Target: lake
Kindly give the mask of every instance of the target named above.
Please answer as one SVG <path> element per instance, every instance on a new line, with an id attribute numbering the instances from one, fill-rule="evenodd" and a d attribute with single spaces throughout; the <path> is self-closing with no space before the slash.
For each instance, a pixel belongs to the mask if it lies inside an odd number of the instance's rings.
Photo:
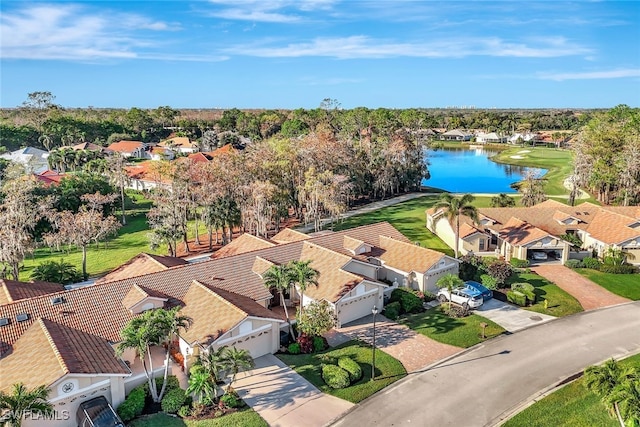
<path id="1" fill-rule="evenodd" d="M 537 171 L 540 175 L 547 173 L 545 169 L 528 168 L 520 166 L 502 164 L 491 161 L 489 157 L 497 153 L 497 151 L 483 148 L 472 149 L 460 148 L 442 148 L 427 151 L 428 170 L 431 176 L 429 180 L 423 179 L 422 185 L 441 189 L 456 193 L 513 193 L 517 191 L 509 186 L 515 182 L 521 181 L 525 172 L 530 169 Z"/>

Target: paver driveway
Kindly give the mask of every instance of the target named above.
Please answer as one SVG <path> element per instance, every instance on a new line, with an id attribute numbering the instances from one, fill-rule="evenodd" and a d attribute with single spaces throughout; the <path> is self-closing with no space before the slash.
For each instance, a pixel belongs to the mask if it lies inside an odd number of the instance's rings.
<path id="1" fill-rule="evenodd" d="M 553 283 L 577 299 L 585 310 L 589 310 L 611 306 L 631 301 L 630 300 L 612 293 L 565 266 L 561 265 L 541 265 L 530 268 L 531 270 Z"/>
<path id="2" fill-rule="evenodd" d="M 376 347 L 397 359 L 402 363 L 408 373 L 417 371 L 435 362 L 462 351 L 462 348 L 440 343 L 416 332 L 404 325 L 399 324 L 381 315 L 376 315 Z M 371 345 L 373 336 L 372 316 L 367 316 L 348 324 L 341 328 L 330 332 L 327 337 L 331 346 L 353 339 L 358 339 Z"/>

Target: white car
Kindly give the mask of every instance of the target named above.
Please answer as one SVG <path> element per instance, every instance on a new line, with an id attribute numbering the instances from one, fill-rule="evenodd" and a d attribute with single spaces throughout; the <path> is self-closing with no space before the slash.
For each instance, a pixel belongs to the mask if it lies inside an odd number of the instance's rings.
<path id="1" fill-rule="evenodd" d="M 535 251 L 533 252 L 532 253 L 532 259 L 537 260 L 547 260 L 548 258 L 548 256 L 546 252 L 539 251 Z"/>
<path id="2" fill-rule="evenodd" d="M 437 292 L 437 297 L 440 302 L 452 301 L 453 302 L 469 308 L 477 308 L 481 306 L 484 301 L 481 293 L 477 291 L 474 291 L 468 288 L 454 288 L 450 296 L 448 289 L 442 288 Z"/>

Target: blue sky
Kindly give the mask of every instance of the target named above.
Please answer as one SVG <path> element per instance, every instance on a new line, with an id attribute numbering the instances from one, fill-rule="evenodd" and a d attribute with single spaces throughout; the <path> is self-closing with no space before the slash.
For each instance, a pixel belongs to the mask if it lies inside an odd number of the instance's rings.
<path id="1" fill-rule="evenodd" d="M 64 107 L 130 107 L 153 108 L 164 105 L 180 108 L 317 108 L 324 97 L 338 100 L 343 107 L 391 108 L 469 106 L 480 108 L 611 107 L 621 103 L 640 107 L 640 2 L 577 1 L 573 2 L 467 1 L 331 0 L 90 1 L 1 1 L 0 6 L 0 107 L 18 107 L 33 91 L 50 91 Z"/>

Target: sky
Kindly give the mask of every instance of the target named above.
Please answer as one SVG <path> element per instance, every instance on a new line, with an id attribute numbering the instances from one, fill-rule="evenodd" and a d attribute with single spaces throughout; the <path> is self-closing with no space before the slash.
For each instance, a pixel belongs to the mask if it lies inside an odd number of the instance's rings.
<path id="1" fill-rule="evenodd" d="M 0 5 L 0 107 L 16 107 L 23 103 L 30 92 L 49 91 L 56 97 L 54 102 L 64 107 L 155 108 L 162 105 L 177 108 L 317 108 L 324 98 L 336 99 L 342 108 L 431 108 L 454 107 L 497 108 L 606 108 L 621 104 L 640 107 L 640 1 L 505 1 L 309 0 L 55 1 L 1 0 Z"/>

